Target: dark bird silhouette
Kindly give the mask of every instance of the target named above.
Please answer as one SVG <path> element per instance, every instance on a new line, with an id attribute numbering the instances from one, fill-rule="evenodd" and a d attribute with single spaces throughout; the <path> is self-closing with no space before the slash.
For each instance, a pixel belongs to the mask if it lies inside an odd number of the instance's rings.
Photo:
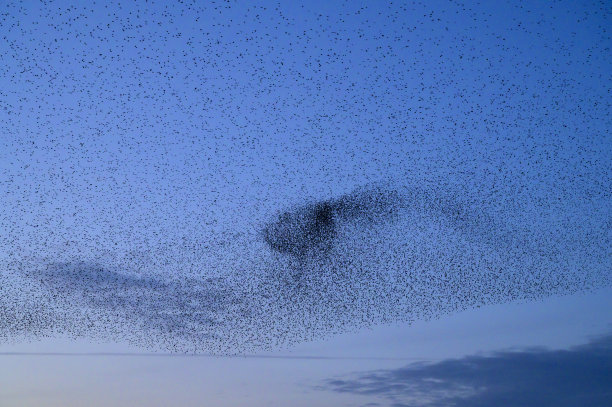
<path id="1" fill-rule="evenodd" d="M 612 194 L 610 35 L 610 6 L 605 2 L 375 2 L 283 2 L 260 6 L 232 2 L 154 1 L 122 3 L 57 1 L 36 3 L 5 0 L 0 9 L 0 342 L 58 336 L 126 341 L 143 347 L 181 352 L 231 353 L 277 348 L 374 325 L 427 319 L 469 308 L 589 290 L 611 284 Z"/>

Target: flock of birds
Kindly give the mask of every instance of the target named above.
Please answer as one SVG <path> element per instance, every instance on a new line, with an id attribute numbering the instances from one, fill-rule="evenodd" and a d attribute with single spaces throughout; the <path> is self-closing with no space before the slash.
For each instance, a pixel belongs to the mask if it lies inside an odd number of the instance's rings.
<path id="1" fill-rule="evenodd" d="M 248 7 L 234 2 L 90 2 L 47 1 L 36 5 L 7 0 L 0 9 L 0 344 L 56 336 L 125 342 L 153 350 L 224 354 L 283 347 L 377 324 L 408 322 L 490 304 L 540 299 L 609 285 L 612 268 L 612 186 L 610 8 L 609 2 L 516 2 L 468 5 L 450 0 L 437 2 L 395 2 L 363 6 L 353 2 L 268 4 Z"/>

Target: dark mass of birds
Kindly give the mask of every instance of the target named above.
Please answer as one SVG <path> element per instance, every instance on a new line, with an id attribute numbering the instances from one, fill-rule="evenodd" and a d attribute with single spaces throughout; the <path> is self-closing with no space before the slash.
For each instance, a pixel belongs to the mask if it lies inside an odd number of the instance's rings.
<path id="1" fill-rule="evenodd" d="M 488 4 L 448 1 L 432 2 L 382 2 L 365 6 L 354 2 L 242 4 L 229 1 L 44 2 L 33 4 L 5 0 L 0 8 L 0 344 L 52 337 L 84 338 L 125 342 L 153 350 L 223 354 L 277 349 L 379 324 L 405 323 L 492 304 L 534 300 L 609 286 L 612 269 L 612 185 L 610 4 L 604 1 Z"/>

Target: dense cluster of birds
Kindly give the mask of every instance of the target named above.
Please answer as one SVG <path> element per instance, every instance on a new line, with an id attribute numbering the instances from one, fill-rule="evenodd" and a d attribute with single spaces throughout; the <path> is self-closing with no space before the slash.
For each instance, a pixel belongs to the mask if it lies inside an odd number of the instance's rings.
<path id="1" fill-rule="evenodd" d="M 385 323 L 409 322 L 496 303 L 532 300 L 610 285 L 612 266 L 612 185 L 610 9 L 609 2 L 510 2 L 506 4 L 466 4 L 449 0 L 432 3 L 405 1 L 364 5 L 352 2 L 243 4 L 231 2 L 176 1 L 90 2 L 45 1 L 35 5 L 6 0 L 0 8 L 0 343 L 59 336 L 128 342 L 146 348 L 182 352 L 235 353 L 280 347 Z"/>

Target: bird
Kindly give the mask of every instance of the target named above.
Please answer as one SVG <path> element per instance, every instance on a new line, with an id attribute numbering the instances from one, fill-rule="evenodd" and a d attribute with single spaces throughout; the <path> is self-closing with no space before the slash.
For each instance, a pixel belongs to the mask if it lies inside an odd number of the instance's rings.
<path id="1" fill-rule="evenodd" d="M 610 285 L 610 223 L 612 183 L 610 132 L 609 8 L 604 2 L 496 5 L 483 3 L 398 1 L 380 4 L 290 2 L 261 4 L 135 1 L 131 3 L 54 1 L 35 6 L 6 0 L 0 13 L 1 38 L 0 137 L 0 343 L 63 336 L 130 343 L 144 349 L 178 352 L 226 354 L 285 349 L 302 342 L 378 325 L 434 318 L 472 308 L 591 290 Z"/>

